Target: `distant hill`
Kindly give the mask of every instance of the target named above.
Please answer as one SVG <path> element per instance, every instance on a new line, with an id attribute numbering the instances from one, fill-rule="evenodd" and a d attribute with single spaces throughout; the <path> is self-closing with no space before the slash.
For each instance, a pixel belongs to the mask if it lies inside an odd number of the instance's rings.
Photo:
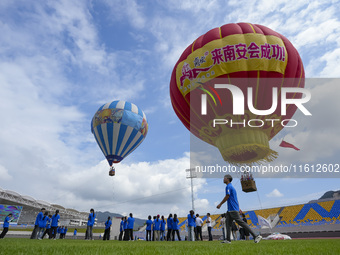
<path id="1" fill-rule="evenodd" d="M 111 218 L 116 217 L 120 218 L 124 216 L 123 215 L 115 213 L 113 213 L 106 211 L 105 212 L 97 211 L 96 214 L 97 221 L 98 223 L 105 222 L 110 215 Z M 135 218 L 135 222 L 134 227 L 135 229 L 140 227 L 143 226 L 146 221 L 146 219 Z"/>
<path id="2" fill-rule="evenodd" d="M 319 200 L 324 199 L 333 199 L 340 198 L 340 190 L 336 191 L 327 191 L 324 195 L 319 198 Z"/>
<path id="3" fill-rule="evenodd" d="M 309 203 L 314 203 L 318 202 L 327 201 L 333 200 L 340 199 L 340 190 L 336 191 L 328 191 L 323 194 L 319 199 L 310 201 Z"/>

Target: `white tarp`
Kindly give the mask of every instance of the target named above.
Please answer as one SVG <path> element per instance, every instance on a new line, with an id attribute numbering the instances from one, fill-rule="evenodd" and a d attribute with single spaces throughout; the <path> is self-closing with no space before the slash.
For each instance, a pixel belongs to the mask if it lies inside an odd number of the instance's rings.
<path id="1" fill-rule="evenodd" d="M 291 240 L 291 237 L 290 236 L 278 233 L 274 233 L 265 238 L 263 239 L 270 240 Z"/>

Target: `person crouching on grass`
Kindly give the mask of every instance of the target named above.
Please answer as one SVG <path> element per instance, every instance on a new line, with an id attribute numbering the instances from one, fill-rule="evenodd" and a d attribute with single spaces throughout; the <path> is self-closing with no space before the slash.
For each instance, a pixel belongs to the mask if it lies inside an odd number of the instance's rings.
<path id="1" fill-rule="evenodd" d="M 231 175 L 227 174 L 228 175 L 225 175 L 223 180 L 226 185 L 226 195 L 221 202 L 217 205 L 217 209 L 220 209 L 222 205 L 226 202 L 227 202 L 228 208 L 226 215 L 226 225 L 227 235 L 226 240 L 221 243 L 230 243 L 231 241 L 231 228 L 233 220 L 235 220 L 238 225 L 249 231 L 249 233 L 253 236 L 254 240 L 255 243 L 259 243 L 261 241 L 262 237 L 261 235 L 256 235 L 253 231 L 242 219 L 239 212 L 240 211 L 237 196 L 236 190 L 235 189 L 231 183 L 233 179 Z"/>

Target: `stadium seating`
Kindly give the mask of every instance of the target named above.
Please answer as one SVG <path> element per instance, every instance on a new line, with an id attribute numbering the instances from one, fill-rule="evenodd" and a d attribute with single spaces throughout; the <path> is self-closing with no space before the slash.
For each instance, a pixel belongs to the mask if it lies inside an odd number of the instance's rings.
<path id="1" fill-rule="evenodd" d="M 253 228 L 260 228 L 258 223 L 257 216 L 260 215 L 265 218 L 267 218 L 271 215 L 276 214 L 280 217 L 280 221 L 278 223 L 276 227 L 296 227 L 316 225 L 340 224 L 340 200 L 329 201 L 316 203 L 310 203 L 291 206 L 282 207 L 260 210 L 253 211 L 249 211 L 245 213 L 248 220 L 248 224 Z"/>

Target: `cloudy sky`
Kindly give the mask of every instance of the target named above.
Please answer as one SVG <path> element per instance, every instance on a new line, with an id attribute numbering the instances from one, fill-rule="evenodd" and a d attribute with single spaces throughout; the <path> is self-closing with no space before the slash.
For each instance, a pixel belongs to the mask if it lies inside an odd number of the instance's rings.
<path id="1" fill-rule="evenodd" d="M 125 214 L 131 212 L 140 218 L 152 214 L 167 214 L 171 212 L 184 216 L 191 208 L 190 182 L 186 177 L 185 171 L 190 165 L 190 133 L 177 118 L 171 106 L 169 94 L 169 83 L 172 69 L 184 49 L 199 36 L 211 29 L 228 23 L 247 22 L 264 25 L 286 36 L 298 50 L 302 58 L 307 78 L 340 78 L 340 38 L 339 1 L 287 1 L 283 0 L 267 1 L 205 1 L 158 0 L 150 1 L 123 0 L 69 1 L 20 1 L 2 0 L 0 4 L 0 156 L 0 188 L 86 212 L 91 208 Z M 340 147 L 339 120 L 335 117 L 339 111 L 339 87 L 335 81 L 311 85 L 312 100 L 307 107 L 314 115 L 293 131 L 282 132 L 270 144 L 281 154 L 277 162 L 324 163 L 337 163 Z M 108 166 L 90 130 L 90 122 L 97 109 L 103 104 L 114 100 L 126 100 L 134 103 L 143 109 L 147 116 L 149 124 L 149 132 L 143 143 L 132 154 L 116 167 L 116 177 L 108 177 Z M 274 179 L 262 178 L 257 180 L 258 192 L 248 193 L 241 192 L 239 182 L 235 182 L 241 207 L 245 210 L 280 206 L 306 202 L 319 197 L 326 191 L 339 189 L 338 179 Z M 224 197 L 224 185 L 220 179 L 194 179 L 195 207 L 198 213 L 221 213 L 214 207 Z M 277 147 L 283 136 L 300 148 L 301 152 Z"/>

